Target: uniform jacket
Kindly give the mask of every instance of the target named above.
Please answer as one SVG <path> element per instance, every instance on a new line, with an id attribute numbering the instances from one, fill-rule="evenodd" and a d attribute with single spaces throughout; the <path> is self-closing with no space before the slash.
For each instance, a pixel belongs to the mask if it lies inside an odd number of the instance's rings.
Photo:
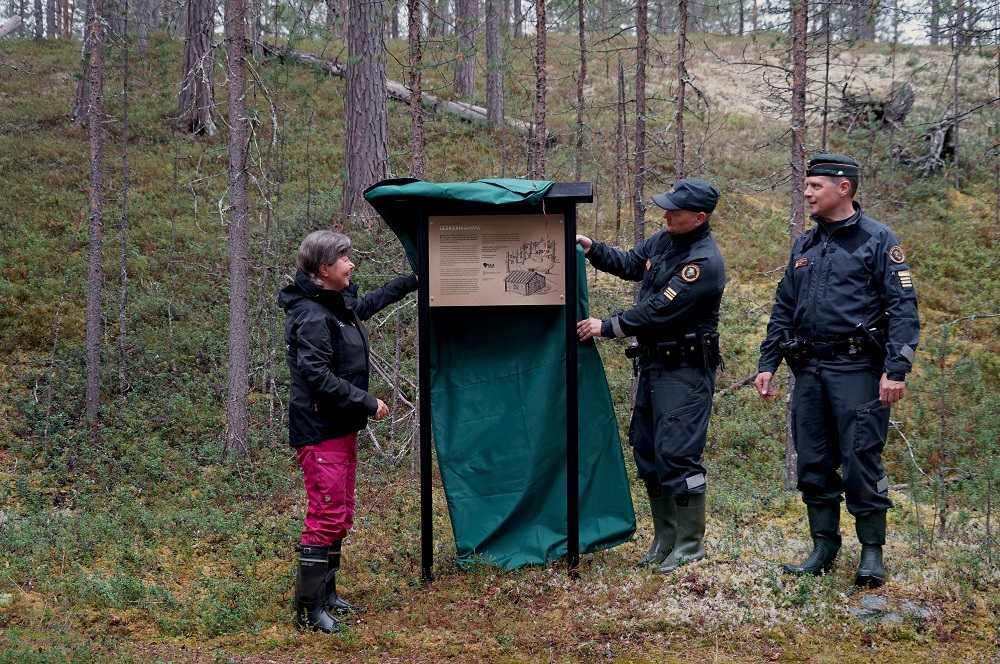
<path id="1" fill-rule="evenodd" d="M 779 346 L 785 330 L 792 336 L 819 342 L 840 341 L 852 337 L 866 336 L 861 328 L 879 330 L 887 340 L 883 353 L 841 354 L 821 362 L 825 366 L 848 369 L 881 368 L 891 380 L 902 380 L 911 368 L 919 338 L 919 320 L 912 276 L 897 238 L 888 227 L 866 216 L 855 202 L 855 214 L 844 222 L 829 224 L 823 218 L 813 217 L 818 225 L 802 234 L 793 245 L 788 265 L 778 286 L 765 340 L 761 344 L 760 371 L 773 373 L 784 356 Z"/>
<path id="2" fill-rule="evenodd" d="M 402 298 L 417 287 L 414 275 L 395 279 L 365 295 L 358 295 L 357 286 L 352 284 L 342 292 L 325 289 L 313 283 L 305 273 L 298 271 L 293 283 L 279 291 L 278 303 L 286 312 L 285 332 L 286 356 L 290 374 L 289 422 L 289 444 L 294 447 L 314 444 L 353 433 L 366 427 L 368 418 L 377 411 L 377 399 L 368 393 L 370 366 L 367 333 L 361 321 Z"/>
<path id="3" fill-rule="evenodd" d="M 627 252 L 595 241 L 585 256 L 598 269 L 627 280 L 642 282 L 636 305 L 632 308 L 602 321 L 601 336 L 606 337 L 635 336 L 641 344 L 653 346 L 658 342 L 678 339 L 691 332 L 713 333 L 717 331 L 722 297 L 727 280 L 723 259 L 707 222 L 683 235 L 673 235 L 662 229 Z"/>

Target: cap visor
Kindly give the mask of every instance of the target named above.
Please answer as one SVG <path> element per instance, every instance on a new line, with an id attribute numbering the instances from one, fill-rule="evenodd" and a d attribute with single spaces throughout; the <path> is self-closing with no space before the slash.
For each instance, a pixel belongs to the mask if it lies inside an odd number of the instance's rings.
<path id="1" fill-rule="evenodd" d="M 652 196 L 652 200 L 655 204 L 663 209 L 673 211 L 682 209 L 674 203 L 666 194 L 660 194 Z"/>

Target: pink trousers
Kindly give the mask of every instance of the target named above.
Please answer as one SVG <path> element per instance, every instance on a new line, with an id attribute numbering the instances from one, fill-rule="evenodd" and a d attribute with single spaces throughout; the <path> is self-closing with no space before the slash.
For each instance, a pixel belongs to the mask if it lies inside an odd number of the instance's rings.
<path id="1" fill-rule="evenodd" d="M 327 440 L 317 444 L 295 448 L 302 471 L 308 502 L 301 540 L 302 545 L 328 546 L 337 540 L 342 540 L 353 525 L 357 463 L 357 432 L 344 437 Z"/>

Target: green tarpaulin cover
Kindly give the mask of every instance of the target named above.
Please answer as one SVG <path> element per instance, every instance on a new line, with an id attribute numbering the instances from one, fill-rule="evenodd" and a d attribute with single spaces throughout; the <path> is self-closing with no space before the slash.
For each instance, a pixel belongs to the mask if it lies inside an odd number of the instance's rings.
<path id="1" fill-rule="evenodd" d="M 460 563 L 479 560 L 509 569 L 528 564 L 543 564 L 567 553 L 566 487 L 565 310 L 564 306 L 438 307 L 430 309 L 432 431 Z M 635 529 L 635 518 L 616 420 L 603 365 L 593 341 L 578 345 L 579 424 L 580 550 L 585 553 L 615 546 L 630 539 Z M 532 211 L 524 206 L 538 206 L 553 183 L 521 180 L 485 180 L 469 183 L 437 184 L 415 180 L 389 180 L 370 187 L 364 195 L 404 244 L 411 266 L 417 267 L 420 206 L 431 215 L 465 209 L 476 214 Z M 588 315 L 585 262 L 578 248 L 578 285 L 577 320 Z"/>

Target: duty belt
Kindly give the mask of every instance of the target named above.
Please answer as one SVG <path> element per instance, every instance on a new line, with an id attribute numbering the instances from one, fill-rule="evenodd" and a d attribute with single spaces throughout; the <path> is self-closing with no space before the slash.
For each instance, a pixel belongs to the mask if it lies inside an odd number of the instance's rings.
<path id="1" fill-rule="evenodd" d="M 679 365 L 684 362 L 698 366 L 717 366 L 719 361 L 719 335 L 715 333 L 689 333 L 680 338 L 658 342 L 654 344 L 635 343 L 625 348 L 626 357 L 634 360 L 643 359 L 669 365 Z"/>
<path id="2" fill-rule="evenodd" d="M 869 333 L 864 336 L 855 336 L 833 341 L 815 341 L 800 337 L 788 336 L 778 344 L 785 356 L 794 360 L 804 360 L 812 358 L 823 359 L 830 359 L 843 355 L 853 356 L 861 354 L 873 354 L 884 352 L 883 347 L 870 331 L 864 330 Z"/>

